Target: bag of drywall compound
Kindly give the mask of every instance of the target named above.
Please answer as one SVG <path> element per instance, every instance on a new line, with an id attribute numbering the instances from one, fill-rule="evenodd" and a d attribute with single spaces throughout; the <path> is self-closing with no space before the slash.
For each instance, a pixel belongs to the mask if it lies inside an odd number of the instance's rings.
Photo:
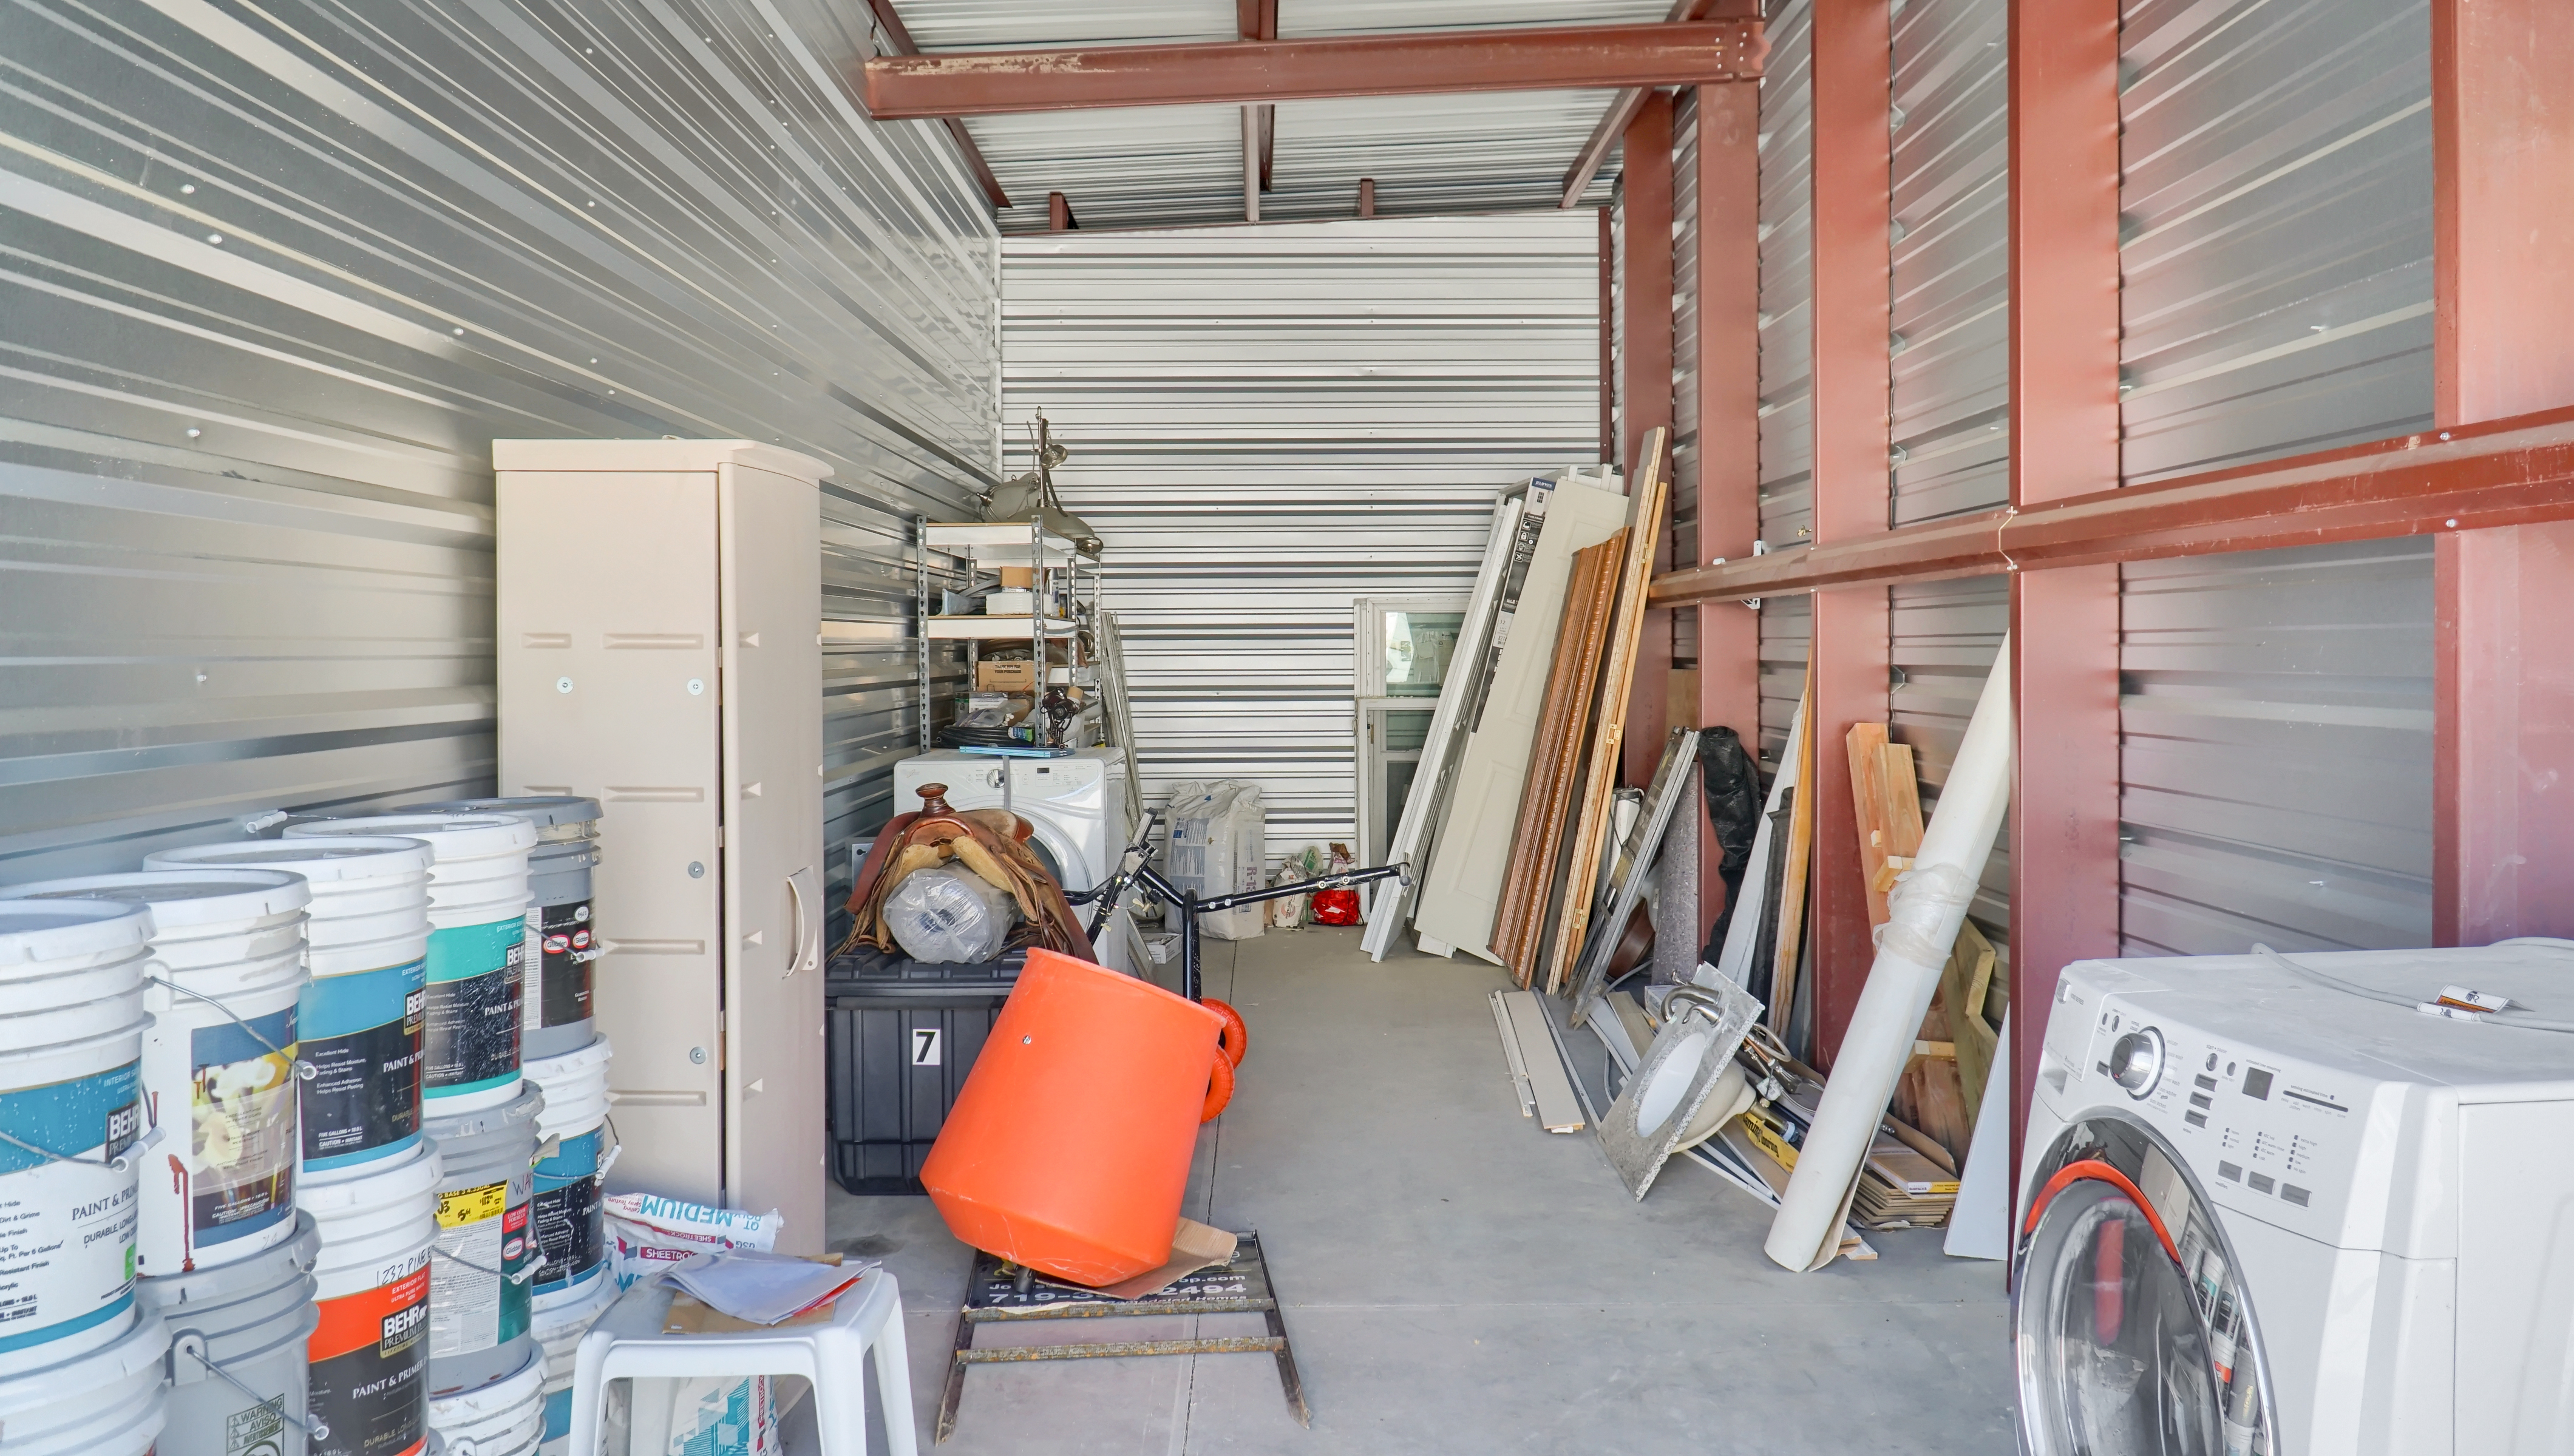
<path id="1" fill-rule="evenodd" d="M 632 1434 L 627 1449 L 639 1456 L 780 1456 L 772 1378 L 765 1376 L 634 1381 L 626 1412 Z M 698 1253 L 736 1247 L 771 1252 L 783 1217 L 775 1210 L 764 1213 L 718 1208 L 648 1194 L 621 1193 L 602 1200 L 610 1269 L 621 1289 Z"/>
<path id="2" fill-rule="evenodd" d="M 1202 900 L 1262 888 L 1265 847 L 1265 813 L 1259 786 L 1244 781 L 1220 780 L 1175 784 L 1169 800 L 1169 864 L 1172 882 Z M 1200 932 L 1215 939 L 1238 940 L 1260 936 L 1264 918 L 1261 904 L 1199 916 Z"/>
<path id="3" fill-rule="evenodd" d="M 697 1253 L 737 1247 L 770 1252 L 783 1219 L 775 1209 L 763 1214 L 708 1206 L 649 1194 L 620 1193 L 602 1200 L 610 1266 L 621 1289 Z"/>

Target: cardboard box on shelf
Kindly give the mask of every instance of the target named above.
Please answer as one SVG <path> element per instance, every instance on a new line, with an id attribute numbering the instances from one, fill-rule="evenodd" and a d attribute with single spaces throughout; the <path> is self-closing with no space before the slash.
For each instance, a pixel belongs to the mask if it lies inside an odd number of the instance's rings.
<path id="1" fill-rule="evenodd" d="M 1037 670 L 1034 661 L 1022 658 L 1014 660 L 983 660 L 976 663 L 975 689 L 983 692 L 1034 693 L 1037 686 Z"/>

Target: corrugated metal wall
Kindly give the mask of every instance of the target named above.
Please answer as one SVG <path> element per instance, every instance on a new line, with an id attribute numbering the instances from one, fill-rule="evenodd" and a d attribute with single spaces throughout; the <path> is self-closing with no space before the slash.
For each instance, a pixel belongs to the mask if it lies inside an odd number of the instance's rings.
<path id="1" fill-rule="evenodd" d="M 0 5 L 0 629 L 7 641 L 0 719 L 0 880 L 130 866 L 155 844 L 209 836 L 244 810 L 489 791 L 494 767 L 490 438 L 532 435 L 722 435 L 778 441 L 836 464 L 826 531 L 827 612 L 845 623 L 827 659 L 832 835 L 881 815 L 885 757 L 909 740 L 914 671 L 905 636 L 907 514 L 956 512 L 993 471 L 997 242 L 990 222 L 934 127 L 872 128 L 840 78 L 866 50 L 853 12 L 804 0 L 390 3 L 8 0 Z M 565 541 L 568 569 L 616 571 Z"/>
<path id="2" fill-rule="evenodd" d="M 1767 27 L 1771 46 L 1760 99 L 1760 519 L 1763 539 L 1782 548 L 1804 539 L 1813 520 L 1812 301 L 1812 0 L 1770 0 Z M 1767 769 L 1775 773 L 1805 677 L 1812 613 L 1808 596 L 1769 597 L 1761 603 L 1761 756 Z"/>
<path id="3" fill-rule="evenodd" d="M 1174 781 L 1239 776 L 1264 785 L 1272 852 L 1354 836 L 1351 603 L 1358 596 L 1467 591 L 1484 548 L 1493 497 L 1515 479 L 1598 457 L 1599 361 L 1598 222 L 1588 210 L 1507 216 L 1007 239 L 1003 253 L 1005 403 L 1012 470 L 1026 461 L 1025 424 L 1041 406 L 1073 456 L 1055 475 L 1068 504 L 1106 539 L 1105 599 L 1122 616 L 1146 800 L 1158 806 Z"/>
<path id="4" fill-rule="evenodd" d="M 2124 471 L 2135 481 L 2399 433 L 2429 424 L 2431 408 L 2431 164 L 2427 7 L 2423 0 L 2151 0 L 2128 7 L 2122 38 Z M 2398 541 L 2129 566 L 2124 584 L 2123 913 L 2126 945 L 2139 954 L 2239 952 L 2253 940 L 2288 949 L 2427 945 L 2429 930 L 2431 707 L 2429 545 Z"/>

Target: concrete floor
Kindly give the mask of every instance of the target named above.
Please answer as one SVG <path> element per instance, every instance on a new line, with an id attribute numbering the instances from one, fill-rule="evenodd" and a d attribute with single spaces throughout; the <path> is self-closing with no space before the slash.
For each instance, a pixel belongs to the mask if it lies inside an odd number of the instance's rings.
<path id="1" fill-rule="evenodd" d="M 1548 1135 L 1520 1115 L 1485 995 L 1505 979 L 1483 962 L 1403 956 L 1369 964 L 1353 931 L 1318 928 L 1208 946 L 1206 993 L 1232 1002 L 1252 1036 L 1233 1105 L 1202 1132 L 1185 1212 L 1205 1222 L 1262 1233 L 1313 1412 L 1311 1431 L 1289 1418 L 1271 1359 L 1260 1355 L 1137 1358 L 980 1367 L 968 1374 L 950 1453 L 1986 1453 L 2010 1451 L 2010 1372 L 2000 1265 L 1944 1258 L 1936 1231 L 1871 1235 L 1883 1257 L 1795 1276 L 1762 1255 L 1771 1211 L 1701 1166 L 1676 1158 L 1641 1205 L 1629 1197 L 1590 1134 Z M 883 1258 L 902 1284 L 920 1445 L 926 1452 L 969 1259 L 923 1197 L 853 1197 L 834 1191 L 829 1213 L 832 1247 Z M 1186 1318 L 1117 1320 L 1118 1330 L 1002 1330 L 1029 1343 L 1187 1337 Z M 1203 1335 L 1263 1333 L 1252 1315 L 1203 1317 Z"/>

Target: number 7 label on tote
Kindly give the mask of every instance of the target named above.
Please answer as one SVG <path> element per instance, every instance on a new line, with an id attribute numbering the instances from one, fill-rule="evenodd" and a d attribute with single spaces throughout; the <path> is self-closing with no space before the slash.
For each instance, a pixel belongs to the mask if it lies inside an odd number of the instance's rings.
<path id="1" fill-rule="evenodd" d="M 911 1031 L 912 1046 L 911 1065 L 918 1067 L 935 1067 L 941 1065 L 940 1030 L 931 1028 L 918 1028 Z"/>

